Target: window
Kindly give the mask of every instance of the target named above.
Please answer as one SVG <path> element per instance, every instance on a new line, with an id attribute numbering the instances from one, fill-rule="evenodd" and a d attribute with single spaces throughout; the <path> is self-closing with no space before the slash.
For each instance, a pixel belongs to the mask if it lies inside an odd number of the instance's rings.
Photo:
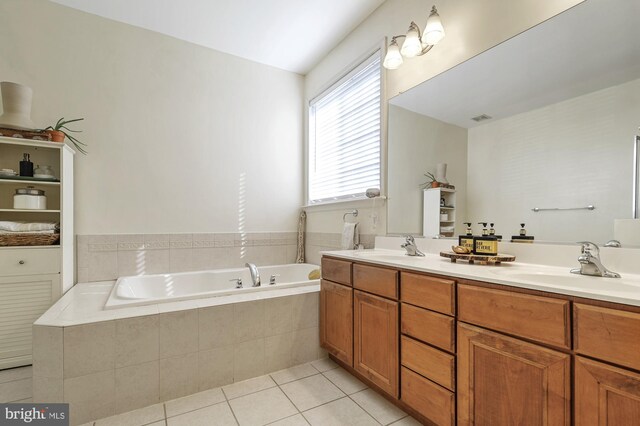
<path id="1" fill-rule="evenodd" d="M 308 204 L 326 203 L 333 201 L 364 198 L 367 188 L 380 188 L 381 150 L 381 68 L 380 51 L 378 51 L 310 103 L 309 108 L 308 191 Z"/>

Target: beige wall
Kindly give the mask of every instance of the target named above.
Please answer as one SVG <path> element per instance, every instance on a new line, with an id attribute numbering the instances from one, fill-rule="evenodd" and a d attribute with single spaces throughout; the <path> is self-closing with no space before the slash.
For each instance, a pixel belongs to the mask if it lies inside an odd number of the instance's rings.
<path id="1" fill-rule="evenodd" d="M 441 0 L 436 3 L 446 31 L 446 38 L 425 56 L 407 60 L 399 70 L 386 71 L 386 99 L 390 98 L 532 27 L 581 2 L 581 0 Z M 381 43 L 382 38 L 405 33 L 410 22 L 414 19 L 423 29 L 431 4 L 420 0 L 387 0 L 319 63 L 305 78 L 305 95 L 306 103 L 320 92 L 366 51 Z M 349 206 L 337 205 L 333 210 L 309 208 L 308 226 L 313 229 L 330 229 L 334 232 L 340 232 L 339 223 L 336 219 L 344 209 L 359 205 L 355 203 Z M 386 222 L 378 227 L 376 233 L 385 234 Z"/>
<path id="2" fill-rule="evenodd" d="M 87 14 L 43 0 L 3 0 L 0 4 L 0 79 L 26 84 L 34 89 L 33 121 L 43 127 L 62 117 L 85 117 L 81 139 L 89 144 L 89 156 L 76 156 L 76 230 L 78 234 L 295 231 L 303 188 L 303 103 L 303 77 L 137 28 Z"/>
<path id="3" fill-rule="evenodd" d="M 614 238 L 614 220 L 632 218 L 632 195 L 634 139 L 640 123 L 640 79 L 469 129 L 468 186 L 467 204 L 470 221 L 488 220 L 496 223 L 497 232 L 507 236 L 516 234 L 520 222 L 525 222 L 528 233 L 543 241 L 593 241 L 599 244 Z M 595 211 L 549 212 L 532 213 L 531 208 L 574 207 L 596 205 Z M 626 244 L 638 244 L 627 240 Z"/>
<path id="4" fill-rule="evenodd" d="M 423 174 L 429 171 L 435 174 L 437 163 L 447 163 L 447 181 L 456 187 L 456 216 L 458 229 L 466 217 L 467 155 L 467 129 L 446 123 L 390 104 L 389 109 L 389 145 L 393 147 L 388 156 L 389 185 L 388 190 L 389 197 L 388 206 L 388 234 L 410 234 L 423 235 L 423 192 L 420 185 L 429 180 Z"/>

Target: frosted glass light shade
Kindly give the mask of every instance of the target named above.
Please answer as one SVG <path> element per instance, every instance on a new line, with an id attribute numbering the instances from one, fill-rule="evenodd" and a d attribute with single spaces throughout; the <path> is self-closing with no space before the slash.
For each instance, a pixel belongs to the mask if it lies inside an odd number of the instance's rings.
<path id="1" fill-rule="evenodd" d="M 414 57 L 421 53 L 422 49 L 422 43 L 420 40 L 419 33 L 416 27 L 413 24 L 409 29 L 407 33 L 401 49 L 401 54 L 405 57 L 409 58 Z"/>
<path id="2" fill-rule="evenodd" d="M 444 38 L 445 32 L 439 15 L 434 6 L 427 21 L 427 22 L 423 38 L 423 42 L 429 45 L 435 45 Z"/>
<path id="3" fill-rule="evenodd" d="M 396 69 L 400 67 L 403 63 L 403 59 L 398 46 L 395 40 L 393 40 L 388 47 L 383 63 L 383 66 L 388 69 Z"/>

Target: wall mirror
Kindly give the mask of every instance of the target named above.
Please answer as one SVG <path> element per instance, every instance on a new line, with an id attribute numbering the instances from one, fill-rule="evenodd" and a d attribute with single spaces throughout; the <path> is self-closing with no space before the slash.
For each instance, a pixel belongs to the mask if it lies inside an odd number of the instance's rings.
<path id="1" fill-rule="evenodd" d="M 447 216 L 456 236 L 465 230 L 464 222 L 472 222 L 476 234 L 483 228 L 477 222 L 493 222 L 498 233 L 510 239 L 525 222 L 527 231 L 539 241 L 574 243 L 583 239 L 603 243 L 615 237 L 616 220 L 633 219 L 635 198 L 634 151 L 640 123 L 640 39 L 636 20 L 640 13 L 640 3 L 632 0 L 587 1 L 391 99 L 389 107 L 388 143 L 388 234 L 410 233 L 423 236 L 423 191 L 419 185 L 427 180 L 423 173 L 436 171 L 437 163 L 447 163 L 447 181 L 456 187 L 455 213 Z"/>

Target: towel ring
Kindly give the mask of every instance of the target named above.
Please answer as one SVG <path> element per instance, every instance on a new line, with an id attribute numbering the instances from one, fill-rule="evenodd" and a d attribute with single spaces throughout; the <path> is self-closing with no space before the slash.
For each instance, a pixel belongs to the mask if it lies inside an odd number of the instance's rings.
<path id="1" fill-rule="evenodd" d="M 358 211 L 359 210 L 355 209 L 352 211 L 348 212 L 344 214 L 343 215 L 343 222 L 346 222 L 346 216 L 349 215 L 354 215 L 352 216 L 357 217 L 358 215 Z"/>

